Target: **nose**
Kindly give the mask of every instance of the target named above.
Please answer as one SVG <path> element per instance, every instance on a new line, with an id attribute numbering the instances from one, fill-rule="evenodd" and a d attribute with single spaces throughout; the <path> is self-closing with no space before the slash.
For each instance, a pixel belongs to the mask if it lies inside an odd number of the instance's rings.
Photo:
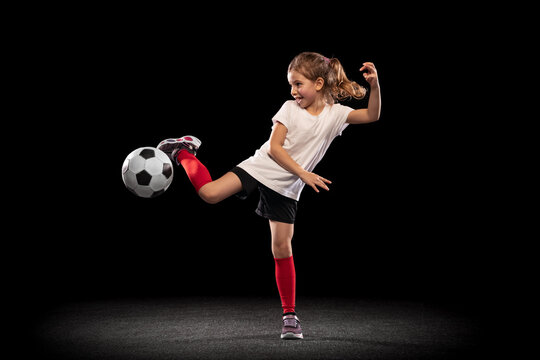
<path id="1" fill-rule="evenodd" d="M 293 97 L 297 95 L 298 94 L 295 87 L 293 86 L 291 86 L 291 94 Z"/>

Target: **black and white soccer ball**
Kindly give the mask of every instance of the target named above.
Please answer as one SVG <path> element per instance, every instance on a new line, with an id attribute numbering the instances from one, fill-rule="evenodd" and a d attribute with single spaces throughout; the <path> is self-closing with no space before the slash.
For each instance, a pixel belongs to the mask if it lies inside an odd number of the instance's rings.
<path id="1" fill-rule="evenodd" d="M 165 192 L 172 182 L 173 178 L 173 168 L 172 163 L 168 156 L 162 151 L 153 147 L 141 147 L 131 152 L 126 158 L 122 167 L 122 177 L 125 185 L 130 191 L 138 196 L 146 198 L 152 198 L 160 195 Z"/>

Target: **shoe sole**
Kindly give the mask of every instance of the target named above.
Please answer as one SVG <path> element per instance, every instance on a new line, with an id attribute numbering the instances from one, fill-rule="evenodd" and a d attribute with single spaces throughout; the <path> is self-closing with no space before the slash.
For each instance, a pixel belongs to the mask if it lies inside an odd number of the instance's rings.
<path id="1" fill-rule="evenodd" d="M 289 332 L 288 332 L 284 334 L 281 334 L 281 339 L 288 340 L 294 340 L 303 339 L 303 334 L 296 334 Z"/>

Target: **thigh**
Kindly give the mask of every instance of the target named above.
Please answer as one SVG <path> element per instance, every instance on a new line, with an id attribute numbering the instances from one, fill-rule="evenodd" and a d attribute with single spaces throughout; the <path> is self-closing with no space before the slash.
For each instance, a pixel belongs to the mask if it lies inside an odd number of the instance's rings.
<path id="1" fill-rule="evenodd" d="M 272 243 L 276 245 L 286 243 L 290 244 L 294 233 L 294 224 L 287 223 L 271 220 L 269 220 L 270 228 L 271 229 Z"/>
<path id="2" fill-rule="evenodd" d="M 232 172 L 228 172 L 218 179 L 207 184 L 202 187 L 199 192 L 200 196 L 207 199 L 211 199 L 211 202 L 218 202 L 223 200 L 237 193 L 242 190 L 242 184 L 238 176 Z"/>
<path id="3" fill-rule="evenodd" d="M 278 259 L 287 258 L 292 256 L 292 240 L 294 229 L 294 224 L 285 223 L 276 221 L 270 220 L 270 225 L 272 237 L 272 242 L 271 247 L 274 258 Z"/>

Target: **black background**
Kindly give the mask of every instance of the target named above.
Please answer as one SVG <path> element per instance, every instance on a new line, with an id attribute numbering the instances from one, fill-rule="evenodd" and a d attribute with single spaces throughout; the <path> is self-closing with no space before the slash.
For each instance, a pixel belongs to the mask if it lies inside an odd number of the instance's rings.
<path id="1" fill-rule="evenodd" d="M 277 297 L 268 223 L 254 213 L 258 198 L 256 194 L 244 202 L 233 197 L 213 206 L 200 201 L 181 168 L 175 168 L 173 183 L 166 193 L 155 199 L 138 198 L 125 189 L 121 176 L 122 162 L 131 151 L 142 146 L 156 146 L 163 138 L 196 135 L 203 143 L 198 155 L 215 179 L 254 153 L 269 137 L 272 117 L 290 96 L 285 72 L 291 59 L 301 51 L 314 51 L 340 59 L 349 77 L 367 86 L 358 70 L 364 61 L 373 61 L 378 69 L 383 107 L 379 123 L 350 126 L 334 142 L 315 172 L 333 181 L 330 192 L 317 194 L 307 188 L 302 192 L 293 242 L 299 296 L 351 296 L 414 300 L 456 304 L 477 311 L 492 283 L 486 251 L 489 240 L 482 215 L 489 206 L 482 184 L 477 141 L 478 114 L 473 111 L 459 71 L 462 57 L 469 51 L 438 18 L 412 18 L 387 21 L 369 16 L 340 20 L 338 26 L 307 14 L 293 16 L 286 11 L 271 20 L 248 13 L 237 15 L 185 11 L 177 18 L 122 10 L 83 18 L 75 17 L 57 28 L 46 53 L 56 74 L 45 76 L 54 86 L 43 102 L 43 108 L 52 118 L 41 125 L 48 141 L 33 154 L 41 159 L 29 179 L 33 196 L 31 210 L 33 220 L 21 231 L 29 235 L 23 240 L 22 279 L 16 283 L 23 302 L 37 311 L 70 301 L 131 297 L 221 295 Z M 354 108 L 366 107 L 368 100 L 343 102 Z"/>

